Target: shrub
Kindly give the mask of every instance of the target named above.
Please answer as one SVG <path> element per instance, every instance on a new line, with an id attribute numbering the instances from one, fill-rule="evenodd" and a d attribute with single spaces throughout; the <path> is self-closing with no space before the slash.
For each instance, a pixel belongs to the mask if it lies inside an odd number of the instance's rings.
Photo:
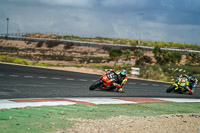
<path id="1" fill-rule="evenodd" d="M 5 62 L 13 63 L 25 65 L 30 65 L 33 64 L 29 61 L 24 60 L 19 58 L 6 56 L 0 56 L 0 61 Z"/>
<path id="2" fill-rule="evenodd" d="M 141 65 L 150 64 L 154 63 L 152 62 L 152 58 L 148 56 L 144 56 L 140 58 L 141 59 L 136 60 L 136 65 Z"/>
<path id="3" fill-rule="evenodd" d="M 116 65 L 116 63 L 120 58 L 122 54 L 122 53 L 121 49 L 112 49 L 109 51 L 109 55 L 111 59 L 116 61 L 115 63 Z"/>
<path id="4" fill-rule="evenodd" d="M 140 77 L 143 78 L 149 79 L 158 80 L 166 81 L 175 82 L 180 74 L 186 74 L 190 76 L 196 76 L 200 81 L 200 71 L 198 67 L 182 66 L 161 66 L 157 65 L 153 66 L 149 65 L 150 66 L 140 66 Z"/>
<path id="5" fill-rule="evenodd" d="M 137 49 L 133 51 L 133 55 L 134 55 L 136 59 L 138 59 L 144 56 L 144 51 L 140 49 Z"/>
<path id="6" fill-rule="evenodd" d="M 79 64 L 72 64 L 69 66 L 76 67 L 83 67 L 85 65 Z"/>
<path id="7" fill-rule="evenodd" d="M 29 64 L 24 60 L 19 58 L 15 58 L 12 63 L 20 64 L 27 65 Z"/>
<path id="8" fill-rule="evenodd" d="M 58 41 L 47 41 L 46 44 L 48 48 L 51 48 L 59 45 L 61 43 Z"/>
<path id="9" fill-rule="evenodd" d="M 39 43 L 38 41 L 36 47 L 42 47 L 42 46 L 44 42 L 43 41 L 39 41 Z"/>
<path id="10" fill-rule="evenodd" d="M 182 57 L 182 56 L 181 54 L 177 52 L 173 52 L 162 50 L 161 50 L 159 46 L 156 46 L 153 50 L 154 56 L 156 60 L 156 63 L 160 65 L 173 64 L 175 64 L 179 63 Z"/>
<path id="11" fill-rule="evenodd" d="M 70 43 L 70 42 L 66 44 L 64 44 L 64 49 L 69 49 L 73 46 L 73 42 Z"/>
<path id="12" fill-rule="evenodd" d="M 188 52 L 186 56 L 187 62 L 188 65 L 192 65 L 199 64 L 200 62 L 200 54 L 197 53 L 193 53 L 189 52 L 189 54 Z"/>
<path id="13" fill-rule="evenodd" d="M 54 64 L 48 63 L 37 62 L 32 65 L 39 66 L 43 66 L 47 67 L 52 66 L 56 66 Z"/>
<path id="14" fill-rule="evenodd" d="M 126 39 L 120 39 L 120 44 L 127 44 L 128 42 L 128 40 Z"/>

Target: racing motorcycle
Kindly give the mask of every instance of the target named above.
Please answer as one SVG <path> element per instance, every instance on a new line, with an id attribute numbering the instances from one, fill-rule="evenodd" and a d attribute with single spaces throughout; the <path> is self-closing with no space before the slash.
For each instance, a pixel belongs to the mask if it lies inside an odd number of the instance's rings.
<path id="1" fill-rule="evenodd" d="M 101 76 L 99 80 L 95 81 L 89 88 L 89 90 L 93 90 L 98 89 L 110 91 L 119 91 L 117 90 L 123 86 L 118 84 L 117 85 L 118 80 L 117 75 L 112 71 L 106 71 L 108 72 L 104 72 L 102 76 Z"/>
<path id="2" fill-rule="evenodd" d="M 166 92 L 169 93 L 173 91 L 179 93 L 185 93 L 183 92 L 188 93 L 189 93 L 190 89 L 189 86 L 189 82 L 187 78 L 185 77 L 183 77 L 183 79 L 182 77 L 180 81 L 175 83 L 168 88 L 167 88 Z"/>

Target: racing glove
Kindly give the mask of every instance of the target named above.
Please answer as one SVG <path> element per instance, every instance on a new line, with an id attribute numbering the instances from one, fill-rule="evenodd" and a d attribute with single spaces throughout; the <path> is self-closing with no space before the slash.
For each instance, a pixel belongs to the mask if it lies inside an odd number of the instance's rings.
<path id="1" fill-rule="evenodd" d="M 190 89 L 189 93 L 190 91 L 190 94 L 194 94 L 194 91 Z"/>
<path id="2" fill-rule="evenodd" d="M 121 84 L 123 85 L 126 84 L 127 80 L 128 79 L 124 79 Z"/>

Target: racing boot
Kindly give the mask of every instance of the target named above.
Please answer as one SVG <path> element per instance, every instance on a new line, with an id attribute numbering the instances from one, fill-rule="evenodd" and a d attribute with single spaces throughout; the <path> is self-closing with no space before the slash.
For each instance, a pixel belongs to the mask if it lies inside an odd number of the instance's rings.
<path id="1" fill-rule="evenodd" d="M 116 91 L 119 92 L 123 92 L 123 88 L 122 87 L 120 88 L 116 88 Z"/>
<path id="2" fill-rule="evenodd" d="M 121 88 L 119 88 L 118 92 L 119 90 L 119 92 L 123 92 L 122 86 Z"/>

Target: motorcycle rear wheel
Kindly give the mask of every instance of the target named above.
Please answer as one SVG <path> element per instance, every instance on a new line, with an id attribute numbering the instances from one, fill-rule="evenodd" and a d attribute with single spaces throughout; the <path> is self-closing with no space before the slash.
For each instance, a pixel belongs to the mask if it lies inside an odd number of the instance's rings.
<path id="1" fill-rule="evenodd" d="M 167 87 L 166 93 L 169 93 L 175 89 L 177 87 L 175 85 L 171 85 L 168 89 Z"/>
<path id="2" fill-rule="evenodd" d="M 94 90 L 101 86 L 102 82 L 99 81 L 101 80 L 98 80 L 94 82 L 89 88 L 89 90 Z"/>

